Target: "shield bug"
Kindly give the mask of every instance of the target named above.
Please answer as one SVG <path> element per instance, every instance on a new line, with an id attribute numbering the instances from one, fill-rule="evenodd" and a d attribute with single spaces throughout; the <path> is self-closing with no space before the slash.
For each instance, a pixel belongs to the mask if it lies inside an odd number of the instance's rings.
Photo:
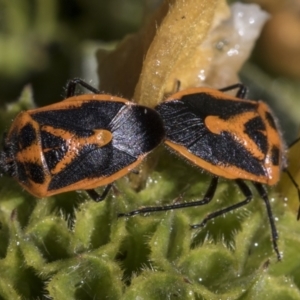
<path id="1" fill-rule="evenodd" d="M 139 105 L 122 98 L 101 93 L 80 79 L 74 79 L 69 82 L 67 88 L 67 98 L 63 101 L 44 107 L 22 112 L 16 117 L 5 137 L 3 143 L 3 149 L 0 153 L 0 173 L 9 175 L 17 180 L 23 188 L 36 197 L 44 197 L 74 190 L 86 190 L 95 201 L 100 201 L 104 199 L 114 181 L 127 174 L 139 164 L 147 154 L 161 142 L 164 136 L 164 128 L 159 114 L 153 109 Z M 76 88 L 78 84 L 92 92 L 89 94 L 75 95 Z M 94 189 L 100 186 L 107 186 L 101 196 Z"/>
<path id="2" fill-rule="evenodd" d="M 265 203 L 272 234 L 273 247 L 279 260 L 280 256 L 277 243 L 278 235 L 267 192 L 263 185 L 275 185 L 279 180 L 281 171 L 286 169 L 285 147 L 273 115 L 268 106 L 262 101 L 244 100 L 247 90 L 241 83 L 218 90 L 207 88 L 192 88 L 177 92 L 156 107 L 164 123 L 166 134 L 165 144 L 174 152 L 183 157 L 195 165 L 211 173 L 213 177 L 204 198 L 198 201 L 155 207 L 147 207 L 127 213 L 123 213 L 118 216 L 131 216 L 136 214 L 157 211 L 164 211 L 168 210 L 208 204 L 213 198 L 218 184 L 219 177 L 234 180 L 245 198 L 243 201 L 209 214 L 200 224 L 191 225 L 192 228 L 203 227 L 210 220 L 249 203 L 254 196 L 244 180 L 251 181 L 258 193 Z M 223 93 L 234 89 L 238 89 L 236 97 Z"/>

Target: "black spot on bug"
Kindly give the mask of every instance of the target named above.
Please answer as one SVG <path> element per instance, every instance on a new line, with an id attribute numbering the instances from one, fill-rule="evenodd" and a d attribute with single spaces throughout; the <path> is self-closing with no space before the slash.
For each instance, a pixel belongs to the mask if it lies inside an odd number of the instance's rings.
<path id="1" fill-rule="evenodd" d="M 244 124 L 244 128 L 245 128 L 244 132 L 254 141 L 262 152 L 262 153 L 267 154 L 268 148 L 268 141 L 266 135 L 265 135 L 261 132 L 266 130 L 266 129 L 265 125 L 261 117 L 257 116 L 258 117 L 253 118 Z"/>
<path id="2" fill-rule="evenodd" d="M 15 175 L 19 181 L 25 184 L 28 182 L 28 177 L 26 171 L 26 169 L 24 163 L 16 162 L 16 166 L 15 171 L 14 169 L 15 174 L 9 174 L 14 177 Z"/>
<path id="3" fill-rule="evenodd" d="M 42 148 L 43 150 L 48 149 L 61 147 L 61 145 L 65 144 L 65 140 L 62 138 L 54 135 L 46 131 L 42 130 L 41 131 L 40 133 L 41 135 Z"/>
<path id="4" fill-rule="evenodd" d="M 53 170 L 59 162 L 63 159 L 65 152 L 64 150 L 60 148 L 61 149 L 53 149 L 44 153 L 44 155 L 49 171 Z"/>
<path id="5" fill-rule="evenodd" d="M 280 151 L 278 147 L 274 146 L 273 146 L 271 150 L 271 156 L 272 164 L 277 166 L 278 164 L 279 166 L 280 156 Z"/>
<path id="6" fill-rule="evenodd" d="M 37 137 L 36 132 L 34 128 L 31 123 L 28 123 L 22 127 L 18 135 L 18 139 L 19 147 L 20 150 L 24 149 L 32 145 L 34 141 L 35 141 Z"/>
<path id="7" fill-rule="evenodd" d="M 68 150 L 68 148 L 64 139 L 56 136 L 46 131 L 41 130 L 41 137 L 43 153 L 46 161 L 46 163 L 49 169 L 50 170 L 54 169 L 57 164 L 61 161 L 66 154 Z"/>
<path id="8" fill-rule="evenodd" d="M 34 163 L 29 162 L 25 163 L 24 164 L 25 168 L 28 176 L 32 181 L 39 184 L 43 184 L 45 180 L 44 170 L 42 166 L 38 164 Z"/>
<path id="9" fill-rule="evenodd" d="M 265 112 L 265 117 L 269 125 L 276 130 L 277 130 L 275 121 L 271 113 L 269 112 Z"/>

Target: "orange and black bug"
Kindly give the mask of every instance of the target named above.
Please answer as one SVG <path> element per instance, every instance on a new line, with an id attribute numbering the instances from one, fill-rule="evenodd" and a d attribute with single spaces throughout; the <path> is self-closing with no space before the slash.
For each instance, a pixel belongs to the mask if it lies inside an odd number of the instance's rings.
<path id="1" fill-rule="evenodd" d="M 285 147 L 273 116 L 268 106 L 260 101 L 244 100 L 247 90 L 241 83 L 218 90 L 207 88 L 192 88 L 175 93 L 155 108 L 164 122 L 166 134 L 165 144 L 173 151 L 199 167 L 211 173 L 213 177 L 204 198 L 198 201 L 158 207 L 148 207 L 118 215 L 122 216 L 129 216 L 141 213 L 161 211 L 208 204 L 214 196 L 218 183 L 219 177 L 234 180 L 245 197 L 243 201 L 209 214 L 200 224 L 192 225 L 192 228 L 202 227 L 210 220 L 223 214 L 248 204 L 254 196 L 244 180 L 251 181 L 266 205 L 269 222 L 271 227 L 273 246 L 279 260 L 280 256 L 277 244 L 278 235 L 267 192 L 263 185 L 275 185 L 279 180 L 281 171 L 286 169 Z M 225 94 L 224 92 L 238 88 L 236 97 Z"/>
<path id="2" fill-rule="evenodd" d="M 74 79 L 69 82 L 67 88 L 67 99 L 49 106 L 22 112 L 15 119 L 3 142 L 3 149 L 0 153 L 0 174 L 4 173 L 16 179 L 25 190 L 37 197 L 43 197 L 80 189 L 86 190 L 95 201 L 100 201 L 104 199 L 114 181 L 125 175 L 137 166 L 147 154 L 161 142 L 164 136 L 164 128 L 159 114 L 154 110 L 131 102 L 125 99 L 109 95 L 103 94 L 80 79 Z M 75 91 L 78 84 L 95 94 L 84 94 L 76 96 Z M 106 186 L 102 195 L 98 195 L 94 189 L 100 186 Z"/>

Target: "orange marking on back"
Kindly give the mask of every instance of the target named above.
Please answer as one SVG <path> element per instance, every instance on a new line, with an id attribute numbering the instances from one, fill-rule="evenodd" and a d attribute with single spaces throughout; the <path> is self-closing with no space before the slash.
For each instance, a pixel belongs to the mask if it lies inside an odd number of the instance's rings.
<path id="1" fill-rule="evenodd" d="M 72 133 L 68 131 L 54 128 L 50 126 L 42 126 L 42 130 L 50 133 L 60 138 L 62 138 L 66 141 L 66 145 L 68 150 L 63 158 L 55 167 L 55 168 L 51 170 L 51 174 L 56 174 L 60 172 L 64 168 L 74 160 L 84 146 L 90 144 L 98 145 L 100 148 L 111 142 L 112 138 L 112 135 L 110 131 L 102 129 L 97 130 L 93 130 L 93 135 L 89 137 L 79 137 Z M 48 149 L 44 149 L 45 152 L 53 150 L 53 148 Z"/>

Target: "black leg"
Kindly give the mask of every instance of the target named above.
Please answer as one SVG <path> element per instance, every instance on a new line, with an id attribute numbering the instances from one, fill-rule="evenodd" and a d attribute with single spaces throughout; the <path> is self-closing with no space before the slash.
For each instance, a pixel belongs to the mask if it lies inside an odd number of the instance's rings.
<path id="1" fill-rule="evenodd" d="M 293 141 L 288 147 L 288 149 L 289 149 L 295 145 L 295 144 L 299 142 L 300 138 L 299 136 L 298 138 Z"/>
<path id="2" fill-rule="evenodd" d="M 259 194 L 264 201 L 266 206 L 269 222 L 271 229 L 272 240 L 274 251 L 276 252 L 278 260 L 281 260 L 281 256 L 277 245 L 278 235 L 275 223 L 274 218 L 269 200 L 267 191 L 265 189 L 260 183 L 253 182 L 253 183 Z"/>
<path id="3" fill-rule="evenodd" d="M 100 202 L 104 200 L 107 196 L 109 192 L 113 185 L 114 184 L 108 184 L 105 188 L 102 194 L 100 196 L 94 189 L 86 190 L 86 191 L 91 198 L 96 202 Z"/>
<path id="4" fill-rule="evenodd" d="M 236 97 L 243 99 L 244 99 L 246 95 L 248 90 L 247 91 L 247 87 L 244 84 L 240 83 L 235 84 L 227 87 L 225 87 L 218 90 L 224 92 L 226 91 L 229 91 L 234 89 L 238 89 L 237 94 L 236 92 Z"/>
<path id="5" fill-rule="evenodd" d="M 137 175 L 139 175 L 140 171 L 135 169 L 134 169 L 130 171 L 132 172 L 130 173 Z"/>
<path id="6" fill-rule="evenodd" d="M 127 217 L 139 214 L 151 212 L 168 211 L 168 210 L 177 209 L 196 206 L 204 205 L 210 202 L 214 196 L 218 183 L 218 177 L 213 177 L 210 184 L 208 189 L 203 199 L 198 201 L 183 203 L 176 204 L 172 205 L 161 206 L 155 207 L 146 207 L 126 213 L 122 213 L 118 214 L 118 217 Z"/>
<path id="7" fill-rule="evenodd" d="M 282 170 L 287 174 L 292 183 L 297 190 L 298 194 L 298 199 L 300 202 L 300 188 L 296 181 L 294 179 L 290 172 L 286 169 Z M 297 220 L 299 220 L 300 218 L 300 205 L 298 209 Z"/>
<path id="8" fill-rule="evenodd" d="M 299 203 L 300 201 L 300 188 L 296 181 L 295 180 L 292 175 L 288 170 L 286 167 L 285 169 L 282 170 L 288 175 L 288 176 L 295 188 L 297 189 L 298 197 Z M 295 144 L 299 142 L 300 138 L 299 136 L 298 138 L 291 143 L 288 147 L 288 149 L 292 148 Z M 300 205 L 299 205 L 297 217 L 297 221 L 298 220 L 300 219 Z"/>
<path id="9" fill-rule="evenodd" d="M 246 199 L 242 201 L 230 206 L 207 215 L 200 224 L 191 225 L 191 228 L 194 229 L 205 226 L 209 220 L 211 220 L 224 214 L 239 208 L 247 204 L 251 201 L 253 196 L 251 191 L 247 185 L 241 180 L 237 178 L 236 182 L 242 192 L 246 198 Z"/>
<path id="10" fill-rule="evenodd" d="M 76 87 L 78 84 L 85 88 L 93 93 L 98 94 L 100 94 L 100 91 L 97 89 L 93 87 L 79 78 L 75 78 L 69 81 L 68 80 L 67 87 L 67 98 L 74 96 L 76 91 Z"/>
<path id="11" fill-rule="evenodd" d="M 179 92 L 181 84 L 181 81 L 177 79 L 176 80 L 175 87 L 175 91 L 176 93 Z"/>

